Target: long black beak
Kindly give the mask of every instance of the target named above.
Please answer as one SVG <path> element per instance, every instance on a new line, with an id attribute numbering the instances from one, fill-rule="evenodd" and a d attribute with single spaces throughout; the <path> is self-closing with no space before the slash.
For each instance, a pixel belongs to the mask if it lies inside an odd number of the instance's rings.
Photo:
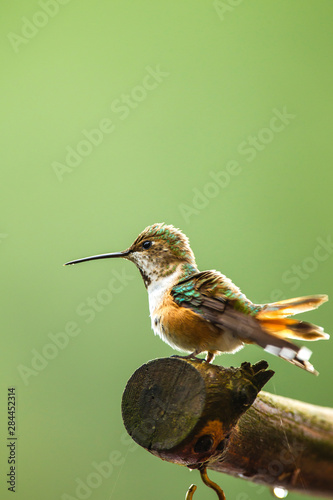
<path id="1" fill-rule="evenodd" d="M 126 257 L 130 252 L 129 250 L 125 250 L 127 251 L 113 253 L 109 253 L 97 255 L 92 256 L 75 260 L 71 261 L 68 262 L 64 264 L 65 266 L 87 261 L 101 259 L 109 258 L 113 258 Z"/>

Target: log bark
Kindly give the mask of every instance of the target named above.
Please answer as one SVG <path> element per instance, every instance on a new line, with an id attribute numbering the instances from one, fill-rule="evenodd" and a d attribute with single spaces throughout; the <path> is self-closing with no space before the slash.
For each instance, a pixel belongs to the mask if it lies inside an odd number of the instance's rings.
<path id="1" fill-rule="evenodd" d="M 154 455 L 166 460 L 193 468 L 199 468 L 204 464 L 210 469 L 240 477 L 273 487 L 279 486 L 291 490 L 319 496 L 333 497 L 333 410 L 262 392 L 258 393 L 275 372 L 267 369 L 267 364 L 264 360 L 254 365 L 243 363 L 240 368 L 225 368 L 202 361 L 176 357 L 156 359 L 140 367 L 129 380 L 123 395 L 122 411 L 125 427 L 135 441 Z"/>

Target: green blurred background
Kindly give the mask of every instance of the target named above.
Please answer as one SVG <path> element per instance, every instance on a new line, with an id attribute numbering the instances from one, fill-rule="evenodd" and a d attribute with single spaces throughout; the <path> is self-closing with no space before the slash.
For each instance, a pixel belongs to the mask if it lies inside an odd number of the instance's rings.
<path id="1" fill-rule="evenodd" d="M 145 226 L 163 221 L 181 228 L 189 237 L 200 269 L 218 269 L 230 277 L 253 301 L 261 302 L 314 293 L 333 294 L 332 277 L 332 99 L 332 1 L 287 1 L 163 2 L 22 0 L 2 3 L 1 25 L 1 149 L 2 153 L 0 251 L 2 265 L 1 360 L 1 498 L 11 498 L 6 486 L 7 462 L 6 397 L 8 385 L 17 387 L 17 499 L 69 499 L 116 500 L 130 498 L 160 499 L 183 498 L 191 482 L 201 484 L 197 473 L 161 461 L 134 445 L 123 429 L 120 407 L 123 388 L 134 370 L 150 359 L 174 354 L 171 348 L 155 337 L 150 329 L 147 295 L 138 272 L 130 262 L 101 261 L 70 268 L 61 267 L 68 260 L 93 254 L 125 249 Z M 276 373 L 266 390 L 321 405 L 332 406 L 331 342 L 314 343 L 312 361 L 321 374 L 318 379 L 254 347 L 215 360 L 226 366 L 266 359 Z M 212 472 L 211 477 L 223 486 L 228 499 L 271 498 L 270 490 Z M 305 317 L 333 332 L 330 303 Z M 200 484 L 197 498 L 213 498 L 215 494 Z M 112 464 L 102 478 L 95 467 L 106 461 Z M 119 293 L 104 292 L 112 278 Z M 67 327 L 76 336 L 61 335 Z"/>

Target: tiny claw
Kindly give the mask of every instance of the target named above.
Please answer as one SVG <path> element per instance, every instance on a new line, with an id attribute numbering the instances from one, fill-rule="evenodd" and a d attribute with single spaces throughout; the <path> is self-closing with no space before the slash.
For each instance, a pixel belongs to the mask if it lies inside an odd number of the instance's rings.
<path id="1" fill-rule="evenodd" d="M 177 355 L 173 355 L 170 357 L 176 357 L 182 359 L 189 360 L 193 360 L 201 362 L 204 362 L 205 360 L 201 358 L 199 358 L 196 356 L 202 352 L 200 351 L 195 351 L 189 354 L 184 356 Z"/>
<path id="2" fill-rule="evenodd" d="M 192 500 L 194 492 L 196 491 L 197 487 L 196 485 L 192 484 L 189 488 L 186 494 L 185 500 Z"/>
<path id="3" fill-rule="evenodd" d="M 186 356 L 183 356 L 184 359 L 193 359 L 197 360 L 201 358 L 197 358 L 197 355 L 200 354 L 201 351 L 200 350 L 196 350 Z"/>

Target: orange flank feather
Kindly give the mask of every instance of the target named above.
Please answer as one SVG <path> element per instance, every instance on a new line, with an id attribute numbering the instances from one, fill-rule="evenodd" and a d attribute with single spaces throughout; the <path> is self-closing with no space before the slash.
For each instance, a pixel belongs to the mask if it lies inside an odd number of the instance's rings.
<path id="1" fill-rule="evenodd" d="M 190 309 L 179 306 L 173 299 L 170 294 L 166 294 L 163 300 L 159 306 L 155 311 L 155 317 L 158 317 L 161 325 L 162 334 L 166 342 L 180 350 L 186 350 L 190 352 L 197 349 L 201 352 L 210 350 L 210 347 L 221 334 L 221 330 L 211 324 L 207 323 L 201 316 Z"/>
<path id="2" fill-rule="evenodd" d="M 159 326 L 159 334 L 163 340 L 176 349 L 193 353 L 208 352 L 208 359 L 212 360 L 217 353 L 224 352 L 235 352 L 241 348 L 243 344 L 241 340 L 233 335 L 226 332 L 222 333 L 221 328 L 208 321 L 199 314 L 190 309 L 178 305 L 174 300 L 170 294 L 165 294 L 163 300 L 155 310 L 154 315 L 155 326 Z"/>

